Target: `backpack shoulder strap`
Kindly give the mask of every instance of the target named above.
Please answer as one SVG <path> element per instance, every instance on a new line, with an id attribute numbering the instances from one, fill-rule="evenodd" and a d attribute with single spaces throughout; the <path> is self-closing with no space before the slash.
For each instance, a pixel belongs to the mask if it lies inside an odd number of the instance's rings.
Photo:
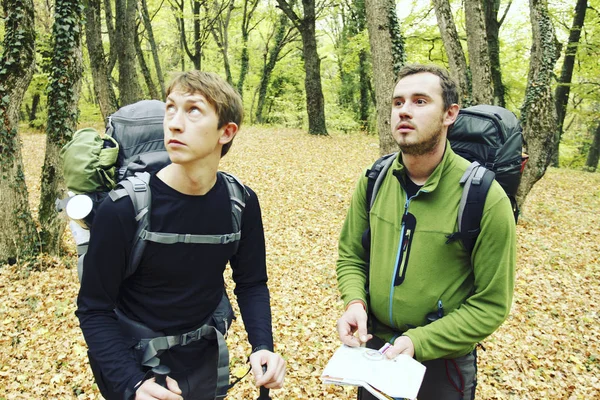
<path id="1" fill-rule="evenodd" d="M 388 170 L 393 163 L 398 153 L 397 152 L 382 156 L 373 165 L 366 173 L 366 177 L 368 178 L 366 191 L 367 211 L 370 211 L 374 202 L 378 191 L 383 181 Z"/>
<path id="2" fill-rule="evenodd" d="M 480 232 L 480 225 L 485 202 L 487 195 L 495 176 L 493 172 L 480 165 L 477 161 L 473 161 L 461 178 L 459 182 L 463 187 L 463 191 L 458 210 L 458 232 L 450 235 L 449 240 L 460 239 L 469 253 L 473 250 L 475 243 Z"/>
<path id="3" fill-rule="evenodd" d="M 241 181 L 235 176 L 229 173 L 219 171 L 218 173 L 223 177 L 227 187 L 231 204 L 233 232 L 238 236 L 235 242 L 235 250 L 236 254 L 239 246 L 239 240 L 241 239 L 242 217 L 246 205 L 246 201 L 249 195 L 248 191 Z"/>
<path id="4" fill-rule="evenodd" d="M 119 182 L 116 188 L 109 193 L 109 197 L 114 201 L 126 196 L 130 197 L 134 208 L 137 225 L 136 232 L 134 238 L 128 266 L 124 278 L 128 277 L 133 274 L 139 265 L 146 243 L 144 232 L 150 231 L 150 217 L 151 195 L 149 186 L 150 176 L 149 172 L 140 172 Z"/>

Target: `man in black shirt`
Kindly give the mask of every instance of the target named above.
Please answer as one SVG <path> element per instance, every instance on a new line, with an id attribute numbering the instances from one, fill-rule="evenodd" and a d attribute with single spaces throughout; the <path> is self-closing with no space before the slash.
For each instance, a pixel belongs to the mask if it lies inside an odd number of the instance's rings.
<path id="1" fill-rule="evenodd" d="M 235 244 L 147 243 L 139 266 L 130 277 L 125 276 L 137 224 L 131 199 L 126 196 L 116 201 L 106 200 L 100 206 L 94 219 L 76 311 L 89 351 L 91 365 L 99 387 L 109 399 L 214 399 L 217 371 L 217 346 L 212 340 L 199 340 L 184 346 L 176 346 L 160 354 L 160 362 L 170 367 L 172 372 L 167 379 L 167 389 L 147 377 L 133 349 L 138 341 L 123 333 L 115 308 L 128 319 L 141 323 L 150 329 L 170 335 L 185 333 L 204 325 L 222 299 L 224 288 L 223 272 L 228 261 L 231 265 L 236 286 L 234 290 L 253 351 L 250 362 L 256 385 L 274 389 L 282 387 L 286 363 L 280 355 L 273 353 L 270 306 L 265 259 L 265 243 L 259 203 L 255 193 L 246 186 L 248 195 L 242 218 L 241 239 Z M 231 204 L 224 176 L 217 174 L 220 158 L 227 153 L 242 121 L 243 112 L 241 99 L 235 90 L 216 74 L 192 71 L 177 75 L 167 90 L 166 111 L 164 122 L 165 144 L 171 163 L 150 177 L 149 187 L 152 194 L 150 219 L 153 232 L 180 233 L 195 235 L 218 235 L 232 232 Z"/>

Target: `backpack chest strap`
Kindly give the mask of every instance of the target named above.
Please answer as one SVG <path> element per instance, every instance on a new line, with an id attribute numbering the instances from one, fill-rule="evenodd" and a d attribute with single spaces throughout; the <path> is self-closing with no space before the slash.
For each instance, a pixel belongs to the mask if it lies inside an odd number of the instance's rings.
<path id="1" fill-rule="evenodd" d="M 238 241 L 241 237 L 241 231 L 229 234 L 213 235 L 187 234 L 166 233 L 158 232 L 151 232 L 146 230 L 142 230 L 139 235 L 140 239 L 157 243 L 166 244 L 186 243 L 191 244 L 226 244 Z"/>

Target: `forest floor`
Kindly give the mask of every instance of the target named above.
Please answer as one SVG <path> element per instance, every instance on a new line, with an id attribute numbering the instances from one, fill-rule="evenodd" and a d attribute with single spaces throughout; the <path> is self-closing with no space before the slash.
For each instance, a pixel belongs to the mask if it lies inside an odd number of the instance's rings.
<path id="1" fill-rule="evenodd" d="M 265 229 L 276 350 L 288 360 L 285 388 L 271 393 L 274 399 L 354 399 L 355 388 L 323 385 L 319 378 L 328 360 L 339 345 L 335 328 L 342 306 L 336 284 L 335 265 L 337 254 L 337 240 L 356 180 L 378 156 L 377 137 L 358 134 L 315 137 L 296 130 L 249 127 L 240 132 L 230 152 L 223 160 L 222 168 L 235 174 L 256 191 L 261 202 Z M 501 328 L 483 342 L 486 351 L 479 350 L 477 397 L 483 399 L 600 399 L 600 326 L 599 322 L 600 273 L 600 174 L 561 169 L 549 169 L 544 178 L 534 186 L 525 203 L 518 226 L 518 258 L 514 301 L 511 314 Z M 66 236 L 68 252 L 61 257 L 40 257 L 37 261 L 0 267 L 0 399 L 100 399 L 86 357 L 86 346 L 74 314 L 78 285 L 73 242 Z M 32 212 L 37 216 L 45 135 L 22 133 L 24 162 Z M 242 320 L 238 317 L 228 336 L 233 374 L 239 374 L 245 370 L 250 347 L 247 343 Z M 247 376 L 230 391 L 231 399 L 254 399 L 258 392 Z M 228 292 L 233 287 L 228 270 Z"/>

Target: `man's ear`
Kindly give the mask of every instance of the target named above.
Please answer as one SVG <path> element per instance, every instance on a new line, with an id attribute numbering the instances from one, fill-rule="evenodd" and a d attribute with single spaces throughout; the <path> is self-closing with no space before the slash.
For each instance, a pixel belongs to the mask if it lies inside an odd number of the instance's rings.
<path id="1" fill-rule="evenodd" d="M 449 109 L 445 111 L 443 124 L 445 125 L 443 126 L 448 126 L 452 125 L 455 121 L 458 115 L 459 111 L 460 108 L 458 104 L 452 104 L 449 108 Z"/>
<path id="2" fill-rule="evenodd" d="M 237 133 L 238 129 L 238 125 L 237 124 L 233 122 L 229 122 L 221 127 L 222 133 L 219 142 L 222 146 L 232 141 Z"/>

